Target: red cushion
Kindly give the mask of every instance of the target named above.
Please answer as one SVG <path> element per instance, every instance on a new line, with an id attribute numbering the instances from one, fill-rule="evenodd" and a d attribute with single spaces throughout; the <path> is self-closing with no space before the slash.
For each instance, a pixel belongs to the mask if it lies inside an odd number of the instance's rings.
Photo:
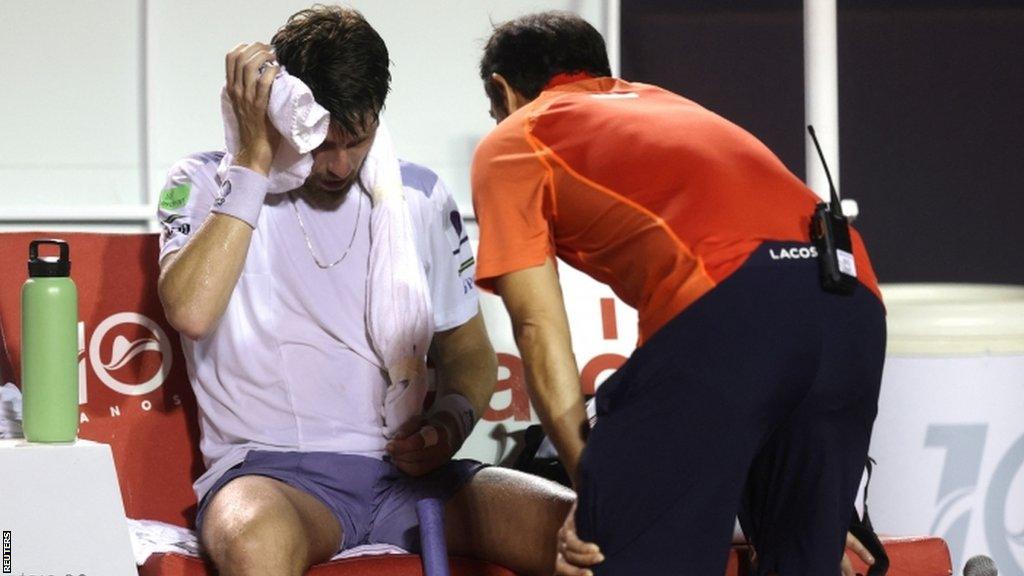
<path id="1" fill-rule="evenodd" d="M 880 537 L 890 560 L 888 576 L 950 576 L 952 572 L 951 560 L 947 545 L 940 537 Z M 732 546 L 726 576 L 749 576 L 753 575 L 750 550 L 748 546 Z M 866 575 L 867 567 L 852 552 L 848 553 L 855 571 L 860 576 Z"/>
<path id="2" fill-rule="evenodd" d="M 386 555 L 337 560 L 315 566 L 307 572 L 307 576 L 422 576 L 423 572 L 420 557 L 413 555 Z M 151 557 L 139 570 L 140 576 L 212 576 L 216 573 L 199 559 L 175 554 L 158 554 Z M 513 572 L 484 562 L 465 558 L 452 558 L 449 563 L 452 576 L 516 576 Z"/>
<path id="3" fill-rule="evenodd" d="M 952 572 L 952 562 L 946 542 L 939 537 L 880 537 L 890 560 L 890 566 L 887 576 L 950 576 Z M 866 574 L 866 566 L 857 559 L 853 559 L 853 565 L 858 574 Z"/>
<path id="4" fill-rule="evenodd" d="M 951 560 L 946 544 L 942 539 L 934 537 L 906 538 L 883 537 L 882 540 L 890 559 L 889 576 L 948 576 L 952 574 Z M 308 576 L 345 576 L 349 575 L 386 576 L 422 576 L 422 568 L 419 557 L 414 555 L 392 555 L 339 560 L 315 566 L 308 572 Z M 156 554 L 140 570 L 140 576 L 213 576 L 213 572 L 199 559 L 175 554 Z M 515 576 L 509 570 L 474 560 L 454 557 L 451 561 L 452 576 Z M 749 576 L 753 574 L 749 546 L 733 546 L 729 556 L 726 576 Z M 866 574 L 866 566 L 852 555 L 854 568 L 858 575 Z"/>

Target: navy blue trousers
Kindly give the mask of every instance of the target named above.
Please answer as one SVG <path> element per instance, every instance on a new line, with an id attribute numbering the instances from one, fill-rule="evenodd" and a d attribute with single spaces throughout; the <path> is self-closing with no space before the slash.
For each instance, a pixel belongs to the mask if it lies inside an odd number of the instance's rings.
<path id="1" fill-rule="evenodd" d="M 859 284 L 852 296 L 829 294 L 820 288 L 816 258 L 777 258 L 788 244 L 765 243 L 736 272 L 665 325 L 598 389 L 598 418 L 581 459 L 577 528 L 582 538 L 598 543 L 607 559 L 594 572 L 603 575 L 670 575 L 720 576 L 725 570 L 735 516 L 739 515 L 744 531 L 758 553 L 758 574 L 837 575 L 876 412 L 885 348 L 885 310 L 873 293 Z"/>

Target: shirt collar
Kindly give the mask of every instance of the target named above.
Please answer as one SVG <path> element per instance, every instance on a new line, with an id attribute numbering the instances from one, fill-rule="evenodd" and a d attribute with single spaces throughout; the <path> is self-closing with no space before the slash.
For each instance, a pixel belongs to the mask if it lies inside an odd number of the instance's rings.
<path id="1" fill-rule="evenodd" d="M 572 73 L 559 73 L 552 77 L 542 89 L 542 91 L 549 90 L 558 86 L 584 80 L 595 78 L 595 75 L 585 72 L 574 72 Z"/>

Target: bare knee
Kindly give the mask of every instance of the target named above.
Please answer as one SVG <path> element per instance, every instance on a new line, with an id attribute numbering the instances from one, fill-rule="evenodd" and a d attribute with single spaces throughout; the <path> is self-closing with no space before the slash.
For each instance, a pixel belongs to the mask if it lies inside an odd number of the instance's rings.
<path id="1" fill-rule="evenodd" d="M 245 476 L 234 480 L 215 495 L 205 513 L 201 537 L 205 551 L 223 576 L 252 576 L 276 574 L 300 576 L 306 570 L 310 547 L 303 535 L 302 524 L 298 513 L 266 478 Z"/>

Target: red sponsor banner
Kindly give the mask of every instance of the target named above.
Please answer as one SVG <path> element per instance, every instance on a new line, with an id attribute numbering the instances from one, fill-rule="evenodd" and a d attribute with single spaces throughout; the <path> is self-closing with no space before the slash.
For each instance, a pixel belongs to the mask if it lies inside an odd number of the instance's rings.
<path id="1" fill-rule="evenodd" d="M 56 232 L 26 232 L 22 233 L 0 233 L 0 269 L 5 270 L 0 288 L 0 328 L 6 336 L 10 371 L 17 385 L 20 373 L 20 287 L 27 278 L 28 242 L 42 238 L 61 238 L 69 243 L 72 264 L 71 277 L 78 289 L 79 305 L 80 437 L 111 445 L 128 517 L 156 519 L 181 524 L 195 512 L 191 481 L 201 472 L 195 404 L 176 332 L 167 324 L 157 295 L 158 263 L 158 237 L 154 234 L 107 234 Z M 0 370 L 9 373 L 0 360 Z"/>
<path id="2" fill-rule="evenodd" d="M 611 289 L 560 262 L 559 275 L 571 331 L 573 350 L 580 373 L 581 393 L 586 396 L 593 395 L 602 382 L 623 364 L 634 349 L 637 339 L 637 315 L 635 310 L 616 298 Z M 525 379 L 525 369 L 513 337 L 510 320 L 500 298 L 491 294 L 481 293 L 481 307 L 490 338 L 498 356 L 498 382 L 489 407 L 458 455 L 492 463 L 512 463 L 519 451 L 523 428 L 539 422 L 530 401 Z"/>

